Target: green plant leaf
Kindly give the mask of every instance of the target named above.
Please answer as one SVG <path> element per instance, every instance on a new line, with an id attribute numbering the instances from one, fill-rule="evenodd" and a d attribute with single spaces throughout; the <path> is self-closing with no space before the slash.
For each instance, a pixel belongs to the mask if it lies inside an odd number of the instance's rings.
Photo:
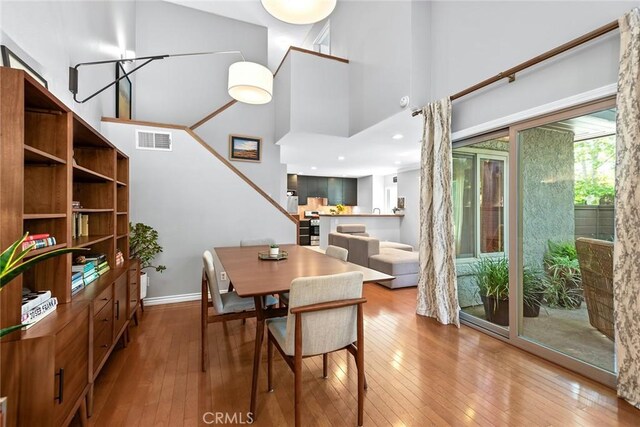
<path id="1" fill-rule="evenodd" d="M 40 262 L 53 257 L 76 251 L 87 251 L 90 249 L 84 248 L 62 248 L 41 254 L 22 263 L 10 268 L 5 271 L 2 271 L 0 278 L 0 288 L 7 284 L 16 277 L 35 265 Z"/>
<path id="2" fill-rule="evenodd" d="M 2 253 L 0 256 L 0 274 L 7 270 L 11 266 L 12 260 L 16 250 L 24 241 L 28 235 L 28 232 L 23 235 L 23 237 L 15 242 L 4 251 Z"/>
<path id="3" fill-rule="evenodd" d="M 22 324 L 20 325 L 16 325 L 9 327 L 0 329 L 0 338 L 8 334 L 25 326 L 27 326 Z"/>

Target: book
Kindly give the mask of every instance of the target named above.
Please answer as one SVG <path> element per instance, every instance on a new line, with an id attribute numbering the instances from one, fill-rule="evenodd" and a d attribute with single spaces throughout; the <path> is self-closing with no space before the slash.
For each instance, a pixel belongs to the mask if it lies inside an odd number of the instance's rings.
<path id="1" fill-rule="evenodd" d="M 51 298 L 51 291 L 38 291 L 36 292 L 31 292 L 23 295 L 22 300 L 22 315 L 27 314 L 30 310 L 39 305 L 45 301 Z"/>
<path id="2" fill-rule="evenodd" d="M 89 215 L 81 215 L 81 236 L 89 236 Z"/>
<path id="3" fill-rule="evenodd" d="M 82 264 L 76 264 L 72 265 L 72 271 L 73 273 L 80 272 L 85 273 L 95 268 L 96 265 L 94 261 L 87 261 L 86 263 Z"/>
<path id="4" fill-rule="evenodd" d="M 42 317 L 42 315 L 50 311 L 55 309 L 57 305 L 57 297 L 52 297 L 45 301 L 39 305 L 33 308 L 27 313 L 21 316 L 21 323 L 27 324 L 32 323 Z"/>
<path id="5" fill-rule="evenodd" d="M 44 239 L 50 237 L 50 234 L 44 233 L 46 234 L 37 234 L 29 235 L 25 238 L 25 242 L 28 241 Z"/>
<path id="6" fill-rule="evenodd" d="M 84 288 L 84 282 L 82 279 L 77 282 L 72 283 L 72 289 L 71 287 L 72 295 L 74 295 L 78 292 Z"/>
<path id="7" fill-rule="evenodd" d="M 97 272 L 93 272 L 91 275 L 87 276 L 85 276 L 84 281 L 85 286 L 87 286 L 94 281 L 99 278 L 99 276 Z"/>
<path id="8" fill-rule="evenodd" d="M 36 315 L 34 311 L 34 317 L 30 317 L 27 322 L 27 325 L 22 329 L 28 329 L 50 314 L 56 310 L 57 306 L 57 298 L 53 297 L 44 304 L 43 303 L 43 307 Z M 31 316 L 31 311 L 28 315 Z"/>
<path id="9" fill-rule="evenodd" d="M 30 247 L 33 247 L 33 249 L 39 249 L 50 246 L 56 245 L 56 239 L 53 237 L 49 237 L 47 238 L 34 240 L 26 241 L 22 243 L 22 250 L 24 250 Z"/>
<path id="10" fill-rule="evenodd" d="M 85 260 L 89 261 L 93 261 L 98 266 L 103 263 L 107 261 L 107 257 L 106 254 L 100 253 L 96 254 L 89 254 L 85 255 Z"/>
<path id="11" fill-rule="evenodd" d="M 110 268 L 108 264 L 106 262 L 105 265 L 102 267 L 98 269 L 98 273 L 100 276 L 104 274 L 108 271 L 110 270 Z"/>

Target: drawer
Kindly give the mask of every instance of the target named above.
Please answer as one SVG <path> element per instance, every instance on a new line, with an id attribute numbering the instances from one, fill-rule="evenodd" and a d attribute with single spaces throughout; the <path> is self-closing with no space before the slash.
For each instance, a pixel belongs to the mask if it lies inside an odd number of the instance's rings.
<path id="1" fill-rule="evenodd" d="M 89 347 L 89 314 L 88 307 L 84 312 L 56 334 L 55 350 L 54 411 L 54 425 L 63 425 L 65 420 L 67 419 L 89 381 L 88 369 Z"/>
<path id="2" fill-rule="evenodd" d="M 94 299 L 93 304 L 94 309 L 94 313 L 98 313 L 112 298 L 112 286 L 108 286 L 98 297 Z"/>
<path id="3" fill-rule="evenodd" d="M 93 346 L 93 370 L 95 376 L 98 368 L 105 357 L 113 341 L 113 304 L 109 303 L 97 314 L 94 317 Z"/>

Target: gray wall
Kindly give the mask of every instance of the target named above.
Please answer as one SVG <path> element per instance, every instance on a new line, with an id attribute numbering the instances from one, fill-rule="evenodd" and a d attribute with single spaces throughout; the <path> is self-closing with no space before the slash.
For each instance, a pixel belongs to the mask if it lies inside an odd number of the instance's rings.
<path id="1" fill-rule="evenodd" d="M 400 242 L 412 245 L 416 250 L 419 246 L 419 214 L 420 190 L 419 186 L 420 176 L 420 170 L 416 170 L 402 171 L 397 173 L 397 187 L 398 197 L 405 197 L 405 204 L 404 217 L 400 226 Z"/>
<path id="2" fill-rule="evenodd" d="M 452 94 L 616 19 L 629 10 L 640 5 L 640 1 L 617 2 L 613 1 L 586 1 L 578 2 L 556 1 L 464 2 L 433 2 L 431 6 L 431 99 L 438 99 Z M 617 79 L 619 46 L 619 34 L 614 32 L 589 44 L 519 74 L 514 84 L 503 81 L 454 103 L 452 124 L 454 132 L 463 129 L 557 100 L 615 83 Z"/>
<path id="3" fill-rule="evenodd" d="M 168 123 L 191 125 L 231 100 L 227 92 L 228 66 L 241 59 L 239 55 L 214 55 L 168 59 L 150 65 L 139 71 L 134 95 L 137 100 L 135 112 L 136 119 Z M 136 6 L 136 47 L 139 55 L 227 50 L 241 50 L 247 60 L 267 65 L 267 28 L 160 1 L 137 1 Z"/>
<path id="4" fill-rule="evenodd" d="M 296 235 L 295 225 L 184 131 L 173 130 L 173 152 L 164 152 L 135 149 L 135 129 L 154 130 L 137 126 L 111 123 L 103 123 L 104 134 L 130 157 L 130 219 L 134 222 L 143 222 L 157 229 L 160 237 L 158 242 L 165 248 L 156 261 L 167 266 L 165 273 L 150 272 L 151 284 L 148 297 L 156 297 L 195 293 L 199 291 L 202 263 L 202 251 L 218 246 L 237 246 L 242 238 L 272 237 L 280 243 L 294 243 Z M 219 282 L 221 289 L 226 289 L 229 283 Z"/>
<path id="5" fill-rule="evenodd" d="M 93 126 L 99 129 L 101 116 L 115 116 L 115 89 L 112 88 L 85 104 L 75 104 L 68 89 L 68 68 L 80 62 L 117 59 L 128 50 L 135 51 L 135 4 L 131 1 L 105 2 L 97 1 L 0 1 L 0 31 L 1 43 L 6 45 L 47 80 L 50 91 Z M 85 97 L 115 78 L 115 65 L 109 65 L 80 68 L 79 98 Z"/>
<path id="6" fill-rule="evenodd" d="M 356 212 L 368 213 L 372 211 L 373 206 L 372 191 L 373 185 L 372 178 L 374 178 L 370 175 L 364 177 L 358 178 L 357 183 L 357 190 L 358 206 L 357 204 L 358 211 Z"/>
<path id="7" fill-rule="evenodd" d="M 575 231 L 574 198 L 574 134 L 570 132 L 561 132 L 537 128 L 532 128 L 519 133 L 521 153 L 520 163 L 522 180 L 523 250 L 523 260 L 525 265 L 542 268 L 544 255 L 549 241 L 573 241 Z"/>

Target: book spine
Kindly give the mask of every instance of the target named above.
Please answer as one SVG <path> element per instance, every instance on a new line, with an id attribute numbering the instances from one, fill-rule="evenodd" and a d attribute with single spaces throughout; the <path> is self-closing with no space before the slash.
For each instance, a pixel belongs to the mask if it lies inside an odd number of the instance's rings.
<path id="1" fill-rule="evenodd" d="M 53 297 L 44 302 L 38 306 L 29 311 L 27 314 L 22 316 L 22 323 L 30 323 L 39 317 L 44 313 L 53 309 L 57 306 L 57 298 Z"/>
<path id="2" fill-rule="evenodd" d="M 34 234 L 26 237 L 25 242 L 27 242 L 35 240 L 45 239 L 51 236 L 49 235 L 51 234 Z"/>
<path id="3" fill-rule="evenodd" d="M 33 318 L 29 320 L 29 322 L 25 327 L 24 329 L 28 329 L 50 314 L 56 310 L 57 306 L 57 300 L 53 297 L 52 300 L 55 300 L 55 304 L 48 306 L 48 308 L 42 311 L 41 312 L 38 316 Z"/>
<path id="4" fill-rule="evenodd" d="M 50 291 L 46 291 L 35 298 L 22 305 L 21 314 L 23 315 L 27 314 L 30 310 L 38 306 L 51 298 L 51 293 Z"/>

